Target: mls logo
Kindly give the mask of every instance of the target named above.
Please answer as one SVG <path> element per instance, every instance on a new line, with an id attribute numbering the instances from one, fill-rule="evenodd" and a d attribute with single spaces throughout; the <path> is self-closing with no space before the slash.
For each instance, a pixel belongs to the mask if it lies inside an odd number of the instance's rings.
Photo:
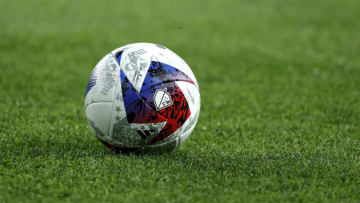
<path id="1" fill-rule="evenodd" d="M 172 100 L 166 88 L 163 90 L 160 89 L 155 92 L 154 101 L 155 106 L 157 110 L 160 110 L 169 106 L 172 105 Z"/>

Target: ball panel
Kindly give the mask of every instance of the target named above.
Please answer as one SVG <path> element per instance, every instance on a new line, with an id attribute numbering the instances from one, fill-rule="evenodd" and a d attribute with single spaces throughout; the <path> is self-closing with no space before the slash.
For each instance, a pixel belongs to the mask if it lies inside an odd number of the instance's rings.
<path id="1" fill-rule="evenodd" d="M 189 119 L 194 119 L 194 117 L 198 116 L 197 114 L 199 113 L 200 109 L 201 102 L 200 95 L 198 88 L 192 84 L 186 82 L 178 81 L 176 83 L 182 91 L 188 103 L 190 110 L 192 113 L 191 118 Z"/>
<path id="2" fill-rule="evenodd" d="M 130 47 L 123 51 L 122 54 L 120 65 L 121 69 L 135 89 L 135 90 L 139 92 L 143 83 L 144 80 L 151 61 L 151 55 L 152 53 L 145 47 L 147 46 L 133 46 L 135 47 Z"/>
<path id="3" fill-rule="evenodd" d="M 136 127 L 131 126 L 128 122 L 126 118 L 121 118 L 123 119 L 117 120 L 112 124 L 112 131 L 110 135 L 112 139 L 116 145 L 121 144 L 122 146 L 133 147 L 138 147 L 142 146 L 146 143 L 145 142 L 139 134 L 136 128 Z"/>
<path id="4" fill-rule="evenodd" d="M 112 102 L 100 102 L 96 103 L 93 103 L 88 105 L 85 110 L 86 114 L 86 116 L 91 126 L 95 132 L 102 136 L 107 136 L 109 131 L 111 115 L 112 115 L 112 106 L 113 106 Z"/>
<path id="5" fill-rule="evenodd" d="M 167 64 L 171 66 L 176 67 L 176 69 L 182 72 L 186 75 L 194 82 L 195 86 L 199 86 L 198 85 L 197 81 L 193 73 L 187 63 L 180 57 L 176 54 L 170 50 L 166 48 L 164 51 L 160 51 L 154 58 L 156 58 L 155 62 L 156 61 L 161 62 Z"/>
<path id="6" fill-rule="evenodd" d="M 119 66 L 116 62 L 115 58 L 110 54 L 108 54 L 95 66 L 89 79 L 87 88 L 86 93 L 85 102 L 85 106 L 97 102 L 112 102 L 115 90 L 116 81 L 119 75 L 119 70 L 120 70 Z"/>
<path id="7" fill-rule="evenodd" d="M 144 94 L 149 91 L 149 94 L 153 94 L 158 88 L 156 87 L 160 86 L 164 86 L 165 87 L 167 83 L 169 83 L 177 81 L 185 81 L 189 83 L 195 84 L 186 74 L 181 71 L 180 71 L 174 67 L 164 63 L 152 61 L 150 66 L 149 68 L 141 89 L 140 94 Z M 147 100 L 147 101 L 152 102 L 152 98 L 151 100 Z M 143 96 L 147 97 L 146 95 Z"/>
<path id="8" fill-rule="evenodd" d="M 186 126 L 186 127 L 182 129 L 181 128 L 182 132 L 178 137 L 179 137 L 179 145 L 183 144 L 185 141 L 190 135 L 194 129 L 196 125 L 197 119 L 197 117 L 195 121 L 195 122 L 191 124 Z M 189 122 L 190 124 L 190 121 Z"/>

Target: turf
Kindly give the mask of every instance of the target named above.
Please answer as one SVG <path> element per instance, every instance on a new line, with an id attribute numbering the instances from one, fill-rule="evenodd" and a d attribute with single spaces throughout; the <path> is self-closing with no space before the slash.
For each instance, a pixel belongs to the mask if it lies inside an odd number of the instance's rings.
<path id="1" fill-rule="evenodd" d="M 174 1 L 39 1 L 1 0 L 0 8 L 0 202 L 50 202 L 65 201 L 88 202 L 239 202 L 282 201 L 295 202 L 360 202 L 360 79 L 360 35 L 360 2 L 356 0 L 333 1 L 323 0 L 286 0 Z M 114 154 L 97 141 L 86 121 L 83 106 L 85 87 L 92 68 L 100 58 L 113 49 L 134 42 L 151 42 L 163 45 L 173 50 L 185 59 L 192 68 L 199 82 L 202 102 L 200 117 L 196 128 L 185 144 L 173 152 L 161 155 L 132 155 Z"/>

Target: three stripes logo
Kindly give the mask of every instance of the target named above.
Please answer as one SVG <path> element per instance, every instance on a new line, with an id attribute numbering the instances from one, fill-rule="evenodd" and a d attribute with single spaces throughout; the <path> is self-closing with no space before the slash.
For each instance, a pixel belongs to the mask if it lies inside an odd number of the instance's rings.
<path id="1" fill-rule="evenodd" d="M 143 138 L 141 139 L 146 139 L 146 138 L 151 135 L 156 131 L 154 130 L 137 130 L 137 133 Z"/>

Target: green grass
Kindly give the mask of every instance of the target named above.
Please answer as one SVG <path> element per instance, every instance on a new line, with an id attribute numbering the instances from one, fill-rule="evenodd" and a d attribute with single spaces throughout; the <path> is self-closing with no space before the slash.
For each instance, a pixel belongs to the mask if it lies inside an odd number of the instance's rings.
<path id="1" fill-rule="evenodd" d="M 308 201 L 360 202 L 360 37 L 360 2 L 356 0 L 333 1 L 325 0 L 290 0 L 174 1 L 70 1 L 39 1 L 1 0 L 0 8 L 0 202 L 54 202 L 58 201 L 95 202 L 213 202 Z M 113 49 L 134 42 L 152 42 L 166 46 L 182 56 L 192 68 L 199 82 L 202 101 L 202 107 L 197 127 L 184 145 L 171 153 L 160 155 L 125 155 L 112 153 L 97 141 L 86 121 L 83 105 L 85 87 L 92 68 L 101 57 Z"/>

